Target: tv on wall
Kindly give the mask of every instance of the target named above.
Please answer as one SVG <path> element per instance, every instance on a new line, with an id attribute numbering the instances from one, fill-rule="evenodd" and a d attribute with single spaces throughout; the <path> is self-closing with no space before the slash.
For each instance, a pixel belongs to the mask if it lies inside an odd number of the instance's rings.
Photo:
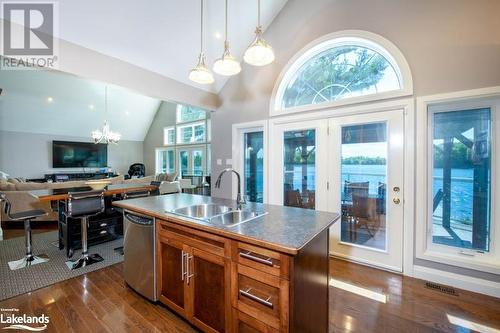
<path id="1" fill-rule="evenodd" d="M 53 168 L 72 168 L 95 167 L 95 168 L 102 167 L 107 167 L 107 144 L 98 144 L 83 142 L 53 141 L 52 149 L 53 157 Z"/>

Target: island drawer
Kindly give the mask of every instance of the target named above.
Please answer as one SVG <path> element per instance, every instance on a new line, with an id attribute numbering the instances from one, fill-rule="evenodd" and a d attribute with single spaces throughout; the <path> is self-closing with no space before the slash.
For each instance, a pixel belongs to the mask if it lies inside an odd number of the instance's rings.
<path id="1" fill-rule="evenodd" d="M 234 241 L 232 245 L 232 261 L 258 270 L 269 274 L 287 279 L 289 279 L 289 268 L 290 256 L 256 246 L 241 242 Z"/>
<path id="2" fill-rule="evenodd" d="M 233 317 L 233 324 L 234 332 L 239 333 L 278 333 L 279 331 L 260 321 L 255 318 L 233 308 L 232 319 Z"/>
<path id="3" fill-rule="evenodd" d="M 287 331 L 288 323 L 289 282 L 276 276 L 262 272 L 252 268 L 239 264 L 233 263 L 232 270 L 232 282 L 231 291 L 232 305 L 241 312 L 258 319 L 267 325 L 275 329 L 282 331 Z"/>
<path id="4" fill-rule="evenodd" d="M 186 227 L 170 222 L 163 220 L 157 220 L 157 228 L 159 236 L 175 239 L 185 244 L 222 257 L 230 258 L 230 240 L 219 236 L 191 228 Z"/>

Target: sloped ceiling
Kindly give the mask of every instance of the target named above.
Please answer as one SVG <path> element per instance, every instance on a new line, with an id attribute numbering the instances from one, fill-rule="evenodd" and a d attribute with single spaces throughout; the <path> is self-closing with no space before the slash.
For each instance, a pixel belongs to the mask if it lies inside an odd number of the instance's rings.
<path id="1" fill-rule="evenodd" d="M 218 75 L 214 84 L 210 86 L 198 85 L 188 80 L 188 72 L 196 64 L 200 46 L 200 0 L 150 0 L 146 1 L 128 0 L 98 0 L 70 1 L 59 1 L 59 37 L 68 41 L 133 64 L 173 79 L 217 94 L 228 79 Z M 254 32 L 257 21 L 257 0 L 229 0 L 229 38 L 233 55 L 241 60 L 244 51 L 254 38 Z M 209 66 L 222 55 L 223 49 L 224 17 L 224 0 L 205 0 L 205 21 L 206 53 Z M 284 6 L 287 0 L 261 0 L 261 22 L 265 29 Z"/>
<path id="2" fill-rule="evenodd" d="M 4 89 L 0 97 L 0 130 L 81 137 L 89 138 L 92 130 L 101 128 L 105 119 L 109 121 L 112 130 L 121 133 L 123 140 L 143 141 L 161 101 L 156 99 L 138 94 L 124 88 L 108 85 L 108 107 L 105 113 L 105 85 L 100 82 L 83 79 L 75 76 L 51 71 L 2 71 L 0 78 L 0 88 Z"/>

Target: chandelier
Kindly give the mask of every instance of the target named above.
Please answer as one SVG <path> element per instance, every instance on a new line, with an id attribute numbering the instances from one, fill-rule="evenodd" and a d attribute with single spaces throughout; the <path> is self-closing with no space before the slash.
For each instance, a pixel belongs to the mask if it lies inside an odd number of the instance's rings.
<path id="1" fill-rule="evenodd" d="M 119 133 L 111 131 L 110 127 L 106 119 L 102 128 L 100 131 L 99 129 L 92 131 L 91 136 L 94 141 L 95 144 L 102 143 L 106 143 L 106 144 L 110 143 L 117 144 L 121 137 Z M 105 115 L 107 115 L 107 86 L 105 86 Z"/>

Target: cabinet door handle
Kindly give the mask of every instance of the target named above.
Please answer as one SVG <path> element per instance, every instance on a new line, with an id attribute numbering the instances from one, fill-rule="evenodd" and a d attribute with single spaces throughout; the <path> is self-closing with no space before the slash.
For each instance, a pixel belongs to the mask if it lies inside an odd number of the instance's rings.
<path id="1" fill-rule="evenodd" d="M 267 259 L 263 259 L 259 257 L 257 257 L 251 254 L 253 252 L 248 251 L 246 252 L 240 252 L 239 255 L 244 258 L 258 262 L 272 267 L 273 265 L 272 258 L 268 257 Z"/>
<path id="2" fill-rule="evenodd" d="M 101 236 L 102 234 L 106 234 L 108 232 L 105 230 L 101 230 L 103 231 L 100 231 Z"/>
<path id="3" fill-rule="evenodd" d="M 252 288 L 248 288 L 247 290 L 239 290 L 240 295 L 241 295 L 259 303 L 266 306 L 270 308 L 273 308 L 273 303 L 270 302 L 271 297 L 270 295 L 267 299 L 263 299 L 251 293 Z"/>
<path id="4" fill-rule="evenodd" d="M 187 275 L 186 268 L 186 259 L 188 255 L 184 250 L 183 250 L 181 254 L 181 280 L 184 281 L 184 276 Z"/>
<path id="5" fill-rule="evenodd" d="M 107 223 L 102 223 L 101 222 L 100 227 L 106 227 L 107 225 Z"/>
<path id="6" fill-rule="evenodd" d="M 191 278 L 196 274 L 191 274 L 190 269 L 190 260 L 194 257 L 187 254 L 186 255 L 186 275 L 187 285 L 191 284 L 190 283 L 190 278 Z"/>

